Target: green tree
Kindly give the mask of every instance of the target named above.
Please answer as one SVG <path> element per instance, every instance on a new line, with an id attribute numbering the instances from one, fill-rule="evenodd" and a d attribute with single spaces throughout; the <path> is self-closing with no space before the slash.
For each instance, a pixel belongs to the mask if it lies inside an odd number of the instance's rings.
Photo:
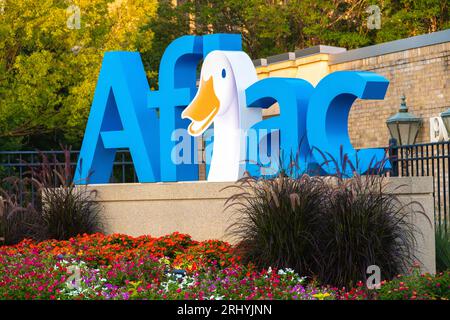
<path id="1" fill-rule="evenodd" d="M 404 38 L 437 31 L 450 28 L 450 2 L 445 0 L 422 0 L 418 1 L 410 0 L 388 0 L 383 2 L 382 10 L 383 14 L 383 25 L 376 35 L 375 43 L 379 43 Z"/>
<path id="2" fill-rule="evenodd" d="M 191 4 L 187 3 L 181 5 L 175 6 L 173 1 L 169 0 L 164 0 L 159 2 L 158 8 L 156 14 L 151 17 L 148 23 L 143 28 L 152 31 L 154 35 L 150 50 L 142 54 L 142 59 L 148 75 L 151 88 L 156 90 L 158 87 L 158 74 L 160 61 L 165 50 L 168 45 L 177 38 L 190 33 L 189 24 L 189 10 L 186 8 Z"/>
<path id="3" fill-rule="evenodd" d="M 242 34 L 244 50 L 254 59 L 321 44 L 345 47 L 350 49 L 450 28 L 449 1 L 438 0 L 219 0 L 0 0 L 0 149 L 56 148 L 59 142 L 71 144 L 76 148 L 80 147 L 104 52 L 110 50 L 140 51 L 151 87 L 156 89 L 159 63 L 165 49 L 169 43 L 180 36 L 187 34 L 199 35 L 222 32 Z M 371 5 L 377 5 L 381 11 L 381 29 L 370 29 L 366 26 L 370 14 L 366 10 Z M 73 6 L 78 6 L 80 13 L 79 29 L 73 18 L 76 13 Z"/>
<path id="4" fill-rule="evenodd" d="M 0 149 L 26 148 L 30 147 L 43 149 L 57 146 L 59 142 L 70 143 L 77 147 L 81 142 L 104 52 L 110 50 L 121 50 L 146 52 L 150 49 L 153 33 L 143 27 L 156 12 L 157 0 L 81 0 L 75 1 L 53 0 L 6 0 L 0 18 Z M 80 13 L 78 19 L 77 7 Z"/>
<path id="5" fill-rule="evenodd" d="M 187 0 L 176 6 L 170 5 L 171 1 L 164 1 L 165 7 L 153 22 L 152 28 L 165 26 L 159 30 L 165 39 L 173 39 L 175 35 L 183 34 L 187 32 L 200 35 L 215 32 L 233 32 L 242 34 L 245 49 L 253 59 L 320 44 L 340 46 L 350 49 L 445 29 L 450 26 L 449 9 L 449 2 L 438 0 L 286 0 Z M 371 13 L 366 10 L 372 5 L 377 5 L 381 12 L 381 29 L 368 29 L 367 21 Z"/>

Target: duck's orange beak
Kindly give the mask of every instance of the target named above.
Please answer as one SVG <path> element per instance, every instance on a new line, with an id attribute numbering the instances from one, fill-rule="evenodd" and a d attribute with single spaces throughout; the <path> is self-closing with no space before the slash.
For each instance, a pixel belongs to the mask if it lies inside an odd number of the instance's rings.
<path id="1" fill-rule="evenodd" d="M 207 81 L 201 80 L 197 95 L 194 99 L 183 111 L 181 117 L 183 118 L 188 118 L 192 121 L 188 128 L 189 134 L 193 136 L 199 136 L 209 127 L 218 111 L 219 111 L 220 102 L 215 93 L 213 83 L 213 77 L 211 76 Z"/>

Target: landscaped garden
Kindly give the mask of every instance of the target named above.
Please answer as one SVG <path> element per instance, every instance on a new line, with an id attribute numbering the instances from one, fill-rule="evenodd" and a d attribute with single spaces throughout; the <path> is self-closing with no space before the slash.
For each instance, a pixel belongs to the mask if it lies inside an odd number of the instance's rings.
<path id="1" fill-rule="evenodd" d="M 450 130 L 448 102 L 448 29 L 450 25 L 448 1 L 405 1 L 230 0 L 212 1 L 102 0 L 58 1 L 0 0 L 0 300 L 450 300 L 450 259 L 449 192 L 450 144 L 445 141 Z M 169 197 L 176 193 L 163 190 L 167 197 L 153 201 L 131 199 L 124 202 L 119 193 L 111 197 L 119 214 L 104 213 L 94 183 L 159 182 L 197 180 L 197 173 L 211 181 L 232 182 L 233 195 L 221 206 L 220 199 L 207 194 L 199 201 L 180 192 L 182 201 Z M 411 177 L 411 188 L 420 169 L 435 180 L 436 208 L 435 222 L 424 198 L 431 198 L 431 189 L 416 196 L 389 191 L 389 177 Z M 215 233 L 228 209 L 237 215 L 218 238 L 201 241 L 187 234 L 187 208 L 200 208 L 213 216 L 194 216 L 209 223 L 189 225 Z M 253 158 L 253 146 L 259 162 L 265 157 L 271 163 L 252 178 L 239 160 Z M 141 202 L 137 230 L 127 225 L 131 215 L 125 203 Z M 149 225 L 174 233 L 136 236 L 108 232 L 127 229 L 136 234 L 149 233 Z M 263 176 L 277 167 L 276 158 L 298 146 L 298 154 L 277 163 L 284 168 L 272 176 Z M 398 94 L 405 92 L 399 113 L 386 119 Z M 392 166 L 367 161 L 381 158 L 383 145 Z M 155 224 L 150 214 L 163 214 L 177 206 L 177 210 Z M 32 151 L 57 149 L 61 144 L 71 144 L 76 151 Z M 364 100 L 356 114 L 348 116 L 356 98 Z M 118 214 L 123 225 L 107 225 Z M 385 119 L 392 139 L 381 129 Z M 164 222 L 176 220 L 176 227 L 165 227 Z M 207 197 L 221 208 L 211 209 Z M 215 135 L 207 133 L 214 121 Z M 430 134 L 421 129 L 424 119 Z M 134 185 L 121 194 L 133 193 Z M 297 162 L 308 164 L 301 171 Z M 354 167 L 344 149 L 356 163 Z M 180 135 L 186 128 L 189 136 Z"/>
<path id="2" fill-rule="evenodd" d="M 244 264 L 229 244 L 215 240 L 199 242 L 193 240 L 187 235 L 175 233 L 159 238 L 144 236 L 135 238 L 118 234 L 106 236 L 101 234 L 84 235 L 65 241 L 50 240 L 38 243 L 26 240 L 17 245 L 0 247 L 0 298 L 5 299 L 217 299 L 305 299 L 309 300 L 338 299 L 346 300 L 359 299 L 450 299 L 450 271 L 436 275 L 418 275 L 400 276 L 388 282 L 382 282 L 380 290 L 368 290 L 361 281 L 353 288 L 347 289 L 321 285 L 312 279 L 302 277 L 290 269 L 268 269 L 258 270 L 253 264 Z M 81 276 L 79 280 L 75 277 L 78 269 Z"/>
<path id="3" fill-rule="evenodd" d="M 43 156 L 42 165 L 29 171 L 29 179 L 20 181 L 10 177 L 2 181 L 0 215 L 0 283 L 0 299 L 273 299 L 318 300 L 410 299 L 450 299 L 450 239 L 448 230 L 438 230 L 436 239 L 437 275 L 422 274 L 414 253 L 415 230 L 408 217 L 412 214 L 422 214 L 420 206 L 413 208 L 415 203 L 403 203 L 394 195 L 385 191 L 387 184 L 381 175 L 355 176 L 349 179 L 339 175 L 330 179 L 306 175 L 289 176 L 284 173 L 269 179 L 244 178 L 234 187 L 236 191 L 226 204 L 235 208 L 240 217 L 226 232 L 235 245 L 216 240 L 198 241 L 185 234 L 175 233 L 161 237 L 141 236 L 136 238 L 119 234 L 106 235 L 102 233 L 101 205 L 96 201 L 96 194 L 81 186 L 73 186 L 69 161 L 64 164 L 50 161 Z M 39 202 L 20 202 L 17 191 L 26 189 L 31 183 L 39 192 Z M 381 282 L 371 280 L 366 268 L 375 265 L 381 272 Z"/>

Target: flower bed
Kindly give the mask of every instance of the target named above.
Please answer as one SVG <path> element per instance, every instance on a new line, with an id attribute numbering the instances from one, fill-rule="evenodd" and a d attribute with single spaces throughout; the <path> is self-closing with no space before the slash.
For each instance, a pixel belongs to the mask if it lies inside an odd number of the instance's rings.
<path id="1" fill-rule="evenodd" d="M 0 247 L 0 299 L 307 299 L 366 299 L 370 298 L 419 299 L 449 298 L 450 274 L 446 273 L 433 277 L 428 275 L 421 277 L 420 285 L 415 283 L 411 276 L 384 283 L 378 295 L 367 291 L 361 282 L 357 287 L 347 291 L 325 286 L 320 286 L 298 275 L 292 270 L 257 270 L 253 265 L 244 265 L 228 243 L 213 240 L 200 242 L 192 240 L 188 235 L 176 233 L 158 238 L 144 236 L 135 238 L 124 235 L 85 235 L 65 241 L 47 241 L 36 243 L 26 240 L 15 246 Z"/>

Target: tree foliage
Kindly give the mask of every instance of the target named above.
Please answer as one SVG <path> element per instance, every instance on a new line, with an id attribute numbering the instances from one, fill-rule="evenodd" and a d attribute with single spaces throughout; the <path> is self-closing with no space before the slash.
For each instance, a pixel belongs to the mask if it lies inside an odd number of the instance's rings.
<path id="1" fill-rule="evenodd" d="M 214 32 L 241 33 L 243 37 L 244 49 L 253 59 L 320 44 L 345 47 L 350 49 L 450 28 L 449 1 L 434 0 L 212 0 L 0 0 L 0 149 L 50 148 L 58 146 L 60 142 L 73 145 L 76 149 L 80 145 L 104 52 L 110 50 L 140 51 L 151 87 L 156 88 L 159 62 L 166 46 L 174 39 L 185 34 L 206 34 Z M 381 29 L 369 29 L 366 22 L 370 14 L 366 10 L 371 5 L 377 5 L 381 11 Z M 74 5 L 80 8 L 80 28 L 70 28 L 68 24 L 74 12 L 67 9 Z"/>
<path id="2" fill-rule="evenodd" d="M 53 0 L 4 0 L 4 7 L 0 17 L 0 149 L 32 147 L 44 149 L 57 146 L 59 142 L 67 142 L 76 145 L 80 144 L 87 118 L 104 52 L 110 50 L 122 50 L 146 52 L 150 49 L 153 34 L 150 29 L 143 27 L 155 13 L 157 5 L 156 0 L 79 0 L 75 1 Z M 79 29 L 74 19 L 76 12 L 71 6 L 78 6 L 80 12 Z"/>
<path id="3" fill-rule="evenodd" d="M 265 56 L 320 44 L 342 46 L 349 49 L 441 30 L 450 27 L 449 8 L 449 1 L 433 0 L 282 0 L 249 0 L 245 1 L 237 0 L 198 0 L 193 2 L 188 2 L 172 10 L 186 12 L 195 20 L 193 32 L 199 34 L 204 34 L 212 32 L 239 32 L 243 34 L 245 49 L 253 58 L 260 58 Z M 367 25 L 367 20 L 372 13 L 367 10 L 372 5 L 377 5 L 381 12 L 381 29 L 370 29 Z"/>

